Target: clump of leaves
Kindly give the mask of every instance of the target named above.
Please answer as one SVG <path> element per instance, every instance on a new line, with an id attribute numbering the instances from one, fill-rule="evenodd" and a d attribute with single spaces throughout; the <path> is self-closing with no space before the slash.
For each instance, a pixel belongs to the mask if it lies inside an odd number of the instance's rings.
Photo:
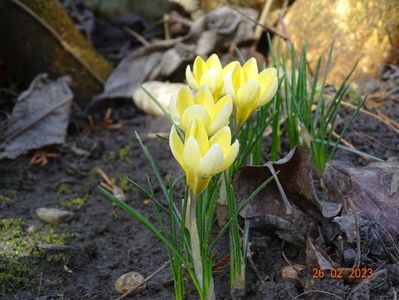
<path id="1" fill-rule="evenodd" d="M 335 132 L 337 118 L 341 108 L 341 103 L 349 89 L 349 80 L 356 66 L 356 64 L 336 91 L 331 95 L 331 99 L 327 99 L 325 94 L 326 80 L 330 69 L 333 46 L 331 46 L 323 73 L 321 75 L 321 69 L 322 57 L 319 58 L 312 76 L 307 75 L 312 73 L 306 62 L 306 55 L 307 49 L 305 44 L 299 56 L 299 62 L 297 58 L 298 54 L 293 45 L 290 45 L 290 58 L 291 68 L 289 69 L 285 55 L 277 57 L 273 55 L 273 60 L 275 65 L 281 66 L 283 82 L 281 89 L 279 89 L 277 97 L 281 99 L 281 105 L 279 109 L 283 118 L 285 119 L 284 125 L 289 139 L 289 145 L 291 149 L 298 145 L 302 145 L 311 149 L 313 163 L 318 175 L 321 176 L 325 167 L 327 162 L 333 158 L 337 148 L 340 144 L 342 137 L 349 128 L 364 103 L 365 99 L 358 104 L 357 108 L 350 117 L 339 134 Z M 274 134 L 272 142 L 276 150 L 280 142 L 280 136 Z M 279 131 L 279 124 L 273 124 L 273 132 Z M 277 151 L 272 152 L 273 159 L 277 159 Z"/>

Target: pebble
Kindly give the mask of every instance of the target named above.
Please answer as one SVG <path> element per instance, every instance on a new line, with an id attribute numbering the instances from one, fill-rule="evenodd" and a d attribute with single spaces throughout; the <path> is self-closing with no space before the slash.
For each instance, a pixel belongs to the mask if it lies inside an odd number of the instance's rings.
<path id="1" fill-rule="evenodd" d="M 185 85 L 178 83 L 170 83 L 155 81 L 149 81 L 142 84 L 142 87 L 152 95 L 163 107 L 167 111 L 169 111 L 169 105 L 172 97 L 176 97 L 180 89 Z M 156 116 L 164 115 L 162 111 L 154 102 L 144 91 L 141 87 L 137 87 L 133 94 L 133 100 L 136 106 L 148 114 Z"/>
<path id="2" fill-rule="evenodd" d="M 42 208 L 44 207 L 36 209 L 36 214 L 39 219 L 44 222 L 50 224 L 56 225 L 68 219 L 74 215 L 71 211 L 62 210 L 54 208 Z"/>
<path id="3" fill-rule="evenodd" d="M 143 276 L 137 272 L 129 272 L 120 276 L 115 282 L 115 289 L 119 294 L 123 294 L 130 290 L 145 280 Z M 142 291 L 146 288 L 147 285 L 148 284 L 144 283 L 135 290 L 135 293 L 138 293 Z"/>

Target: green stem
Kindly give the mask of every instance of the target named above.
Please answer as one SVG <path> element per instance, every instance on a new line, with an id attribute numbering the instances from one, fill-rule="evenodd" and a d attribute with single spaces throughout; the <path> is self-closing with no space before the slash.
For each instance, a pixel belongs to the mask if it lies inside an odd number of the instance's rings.
<path id="1" fill-rule="evenodd" d="M 211 300 L 215 299 L 213 280 L 211 276 L 208 289 L 204 283 L 204 276 L 202 260 L 201 254 L 200 241 L 198 232 L 196 212 L 197 196 L 195 193 L 190 192 L 188 200 L 188 205 L 189 209 L 187 217 L 187 227 L 190 233 L 192 255 L 195 273 L 200 286 L 202 290 L 201 299 Z"/>

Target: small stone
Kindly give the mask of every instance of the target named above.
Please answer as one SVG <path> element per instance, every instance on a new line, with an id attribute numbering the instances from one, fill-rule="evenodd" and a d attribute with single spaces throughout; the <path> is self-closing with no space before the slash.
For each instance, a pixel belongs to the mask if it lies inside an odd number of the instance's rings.
<path id="1" fill-rule="evenodd" d="M 296 265 L 293 265 L 287 266 L 282 269 L 282 277 L 285 279 L 290 279 L 297 280 L 299 279 L 298 274 L 298 272 L 302 271 L 305 267 L 300 265 L 294 264 Z"/>
<path id="2" fill-rule="evenodd" d="M 120 276 L 115 282 L 115 289 L 119 294 L 123 294 L 132 289 L 140 284 L 145 280 L 143 276 L 137 272 L 129 272 Z M 135 293 L 138 293 L 142 291 L 146 288 L 147 284 L 145 283 L 135 289 Z"/>
<path id="3" fill-rule="evenodd" d="M 73 213 L 69 211 L 52 208 L 40 208 L 36 209 L 36 214 L 39 219 L 44 222 L 47 223 L 56 225 L 68 219 L 74 215 Z"/>
<path id="4" fill-rule="evenodd" d="M 177 95 L 180 90 L 184 85 L 179 83 L 168 83 L 156 81 L 150 81 L 142 84 L 141 86 L 154 98 L 161 104 L 163 108 L 167 111 L 169 110 L 169 105 L 172 98 L 177 96 Z M 157 105 L 147 94 L 140 86 L 133 92 L 133 99 L 136 106 L 148 114 L 156 116 L 160 116 L 164 114 L 161 109 Z"/>

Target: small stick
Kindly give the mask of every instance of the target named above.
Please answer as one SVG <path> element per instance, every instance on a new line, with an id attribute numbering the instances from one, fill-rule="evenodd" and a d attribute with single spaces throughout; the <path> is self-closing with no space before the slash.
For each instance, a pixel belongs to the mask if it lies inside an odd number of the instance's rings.
<path id="1" fill-rule="evenodd" d="M 365 109 L 361 108 L 360 108 L 359 112 L 363 113 L 383 123 L 394 131 L 399 134 L 399 124 L 393 120 L 385 116 L 377 115 Z M 341 105 L 353 109 L 357 109 L 355 106 L 350 103 L 343 101 L 342 100 Z"/>
<path id="2" fill-rule="evenodd" d="M 305 292 L 304 292 L 300 294 L 293 298 L 291 299 L 293 300 L 298 299 L 303 296 L 311 293 L 319 293 L 332 296 L 337 297 L 335 298 L 340 299 L 344 300 L 345 299 L 333 293 L 320 290 L 310 290 Z"/>
<path id="3" fill-rule="evenodd" d="M 359 229 L 359 222 L 357 214 L 353 203 L 350 197 L 347 197 L 346 200 L 348 204 L 354 215 L 355 222 L 356 238 L 357 252 L 357 256 L 354 265 L 354 267 L 358 267 L 360 266 L 361 254 L 360 234 Z"/>
<path id="4" fill-rule="evenodd" d="M 40 295 L 42 285 L 43 273 L 41 273 L 40 276 L 40 278 L 38 290 L 36 298 L 36 300 L 38 300 Z"/>
<path id="5" fill-rule="evenodd" d="M 159 268 L 143 280 L 144 281 L 135 286 L 131 289 L 115 300 L 119 300 L 123 299 L 131 293 L 135 291 L 138 288 L 149 281 L 158 274 L 164 269 L 168 266 L 169 262 L 170 261 L 167 261 Z"/>
<path id="6" fill-rule="evenodd" d="M 284 191 L 273 166 L 272 163 L 269 162 L 264 165 L 267 166 L 271 173 L 275 181 L 281 196 L 285 207 L 286 209 L 286 214 L 291 215 L 292 213 L 292 207 Z"/>
<path id="7" fill-rule="evenodd" d="M 265 3 L 258 22 L 256 25 L 254 33 L 255 38 L 256 42 L 258 42 L 261 36 L 263 30 L 261 26 L 258 25 L 261 24 L 263 25 L 266 24 L 266 18 L 269 13 L 271 5 L 272 5 L 273 1 L 274 0 L 267 0 Z"/>
<path id="8" fill-rule="evenodd" d="M 149 46 L 150 44 L 147 40 L 138 33 L 132 29 L 126 26 L 123 27 L 123 28 L 127 33 L 131 35 L 144 46 Z"/>

